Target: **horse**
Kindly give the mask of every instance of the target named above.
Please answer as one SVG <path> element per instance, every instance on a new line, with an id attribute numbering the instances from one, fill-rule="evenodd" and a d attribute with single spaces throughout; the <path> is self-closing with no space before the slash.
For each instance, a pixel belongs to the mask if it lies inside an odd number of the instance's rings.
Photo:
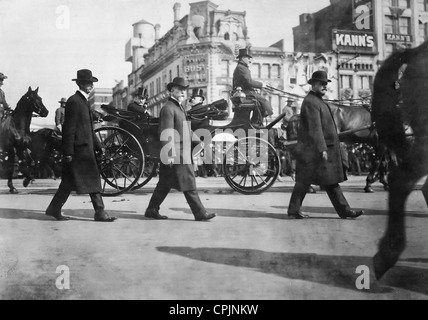
<path id="1" fill-rule="evenodd" d="M 56 178 L 60 176 L 61 172 L 61 165 L 60 161 L 62 153 L 62 138 L 59 132 L 48 128 L 44 128 L 30 133 L 31 142 L 29 146 L 30 153 L 29 154 L 29 160 L 35 164 L 36 173 L 41 177 L 52 177 Z"/>
<path id="2" fill-rule="evenodd" d="M 373 119 L 376 121 L 379 137 L 384 144 L 396 154 L 398 161 L 398 166 L 392 170 L 389 176 L 388 221 L 386 230 L 379 243 L 378 251 L 373 259 L 374 271 L 377 279 L 381 279 L 387 271 L 395 265 L 406 246 L 405 215 L 405 204 L 416 183 L 428 173 L 428 110 L 427 106 L 428 96 L 428 41 L 416 48 L 396 52 L 386 59 L 375 76 L 372 106 Z M 413 132 L 413 138 L 411 144 L 406 136 L 405 124 L 409 125 Z M 400 70 L 403 74 L 400 80 L 399 76 Z M 427 189 L 427 182 L 423 188 Z"/>
<path id="3" fill-rule="evenodd" d="M 27 167 L 27 161 L 25 154 L 30 142 L 30 124 L 33 116 L 33 112 L 42 117 L 47 117 L 49 112 L 43 103 L 38 93 L 39 88 L 33 91 L 30 86 L 28 90 L 18 102 L 16 107 L 12 114 L 5 119 L 0 125 L 0 149 L 8 155 L 5 164 L 8 182 L 9 192 L 13 194 L 19 193 L 12 183 L 14 169 L 15 157 L 16 155 L 19 160 L 20 169 L 24 176 L 23 184 L 25 188 L 33 179 Z"/>

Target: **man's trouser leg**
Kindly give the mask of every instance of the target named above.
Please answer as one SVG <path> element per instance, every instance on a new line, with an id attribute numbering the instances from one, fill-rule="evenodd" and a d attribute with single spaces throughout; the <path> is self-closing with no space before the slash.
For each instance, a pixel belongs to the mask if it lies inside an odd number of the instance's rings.
<path id="1" fill-rule="evenodd" d="M 50 204 L 49 205 L 47 211 L 52 211 L 56 213 L 60 213 L 61 209 L 68 199 L 72 191 L 68 183 L 64 183 L 64 181 L 62 181 Z"/>
<path id="2" fill-rule="evenodd" d="M 197 191 L 195 190 L 193 191 L 185 191 L 183 192 L 188 203 L 194 216 L 198 217 L 205 214 L 206 210 L 201 201 Z"/>
<path id="3" fill-rule="evenodd" d="M 169 193 L 171 189 L 172 188 L 161 187 L 157 186 L 154 191 L 153 193 L 147 209 L 155 209 L 159 211 L 161 205 L 166 198 Z"/>
<path id="4" fill-rule="evenodd" d="M 288 209 L 288 214 L 293 215 L 295 215 L 299 213 L 303 202 L 308 191 L 309 190 L 310 184 L 303 183 L 299 182 L 296 182 L 296 183 L 293 190 Z"/>
<path id="5" fill-rule="evenodd" d="M 90 194 L 91 201 L 93 205 L 94 209 L 96 213 L 100 213 L 104 211 L 105 208 L 104 203 L 102 197 L 100 193 L 94 193 Z"/>
<path id="6" fill-rule="evenodd" d="M 343 193 L 339 184 L 334 184 L 336 185 L 325 186 L 325 189 L 330 199 L 330 200 L 339 216 L 342 216 L 347 214 L 351 209 Z"/>

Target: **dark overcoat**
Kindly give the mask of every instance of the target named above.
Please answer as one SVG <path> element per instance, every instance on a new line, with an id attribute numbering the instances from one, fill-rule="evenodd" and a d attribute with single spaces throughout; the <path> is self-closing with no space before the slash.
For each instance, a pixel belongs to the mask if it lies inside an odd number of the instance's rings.
<path id="1" fill-rule="evenodd" d="M 171 98 L 162 108 L 160 114 L 160 124 L 159 128 L 160 142 L 162 147 L 161 152 L 161 164 L 159 175 L 159 185 L 166 188 L 172 188 L 181 191 L 192 191 L 196 190 L 196 184 L 192 160 L 192 141 L 196 142 L 200 142 L 191 130 L 190 122 L 188 121 L 187 114 L 183 107 L 175 100 Z M 174 165 L 171 167 L 166 165 L 168 158 L 174 158 Z"/>
<path id="2" fill-rule="evenodd" d="M 243 92 L 246 94 L 251 94 L 256 100 L 260 102 L 261 105 L 264 110 L 264 114 L 261 116 L 269 116 L 273 114 L 273 110 L 268 100 L 264 98 L 261 94 L 256 93 L 254 90 L 263 88 L 263 83 L 258 81 L 253 80 L 251 76 L 251 72 L 247 64 L 241 61 L 239 61 L 234 71 L 233 78 L 233 88 L 241 87 Z"/>
<path id="3" fill-rule="evenodd" d="M 298 133 L 296 178 L 298 182 L 323 186 L 332 185 L 345 181 L 345 176 L 342 161 L 338 134 L 331 110 L 327 103 L 322 98 L 322 97 L 311 91 L 304 100 L 301 108 L 299 132 Z M 322 152 L 327 151 L 328 157 L 326 162 L 322 157 Z"/>
<path id="4" fill-rule="evenodd" d="M 102 146 L 94 132 L 93 127 L 92 117 L 89 104 L 85 97 L 78 91 L 68 99 L 65 108 L 65 115 L 62 134 L 62 145 L 64 155 L 70 155 L 74 158 L 70 164 L 63 163 L 63 170 L 62 179 L 64 183 L 69 183 L 72 190 L 76 191 L 78 194 L 97 193 L 101 191 L 101 184 L 100 175 L 94 151 L 101 150 Z"/>

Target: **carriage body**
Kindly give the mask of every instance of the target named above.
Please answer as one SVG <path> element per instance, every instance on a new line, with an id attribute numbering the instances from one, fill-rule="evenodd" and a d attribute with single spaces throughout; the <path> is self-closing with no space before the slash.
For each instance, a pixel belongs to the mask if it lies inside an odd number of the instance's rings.
<path id="1" fill-rule="evenodd" d="M 221 127 L 211 126 L 210 119 L 223 120 L 229 115 L 225 110 L 228 106 L 227 100 L 219 100 L 208 106 L 202 106 L 188 112 L 193 129 L 206 129 L 215 143 L 215 147 L 210 143 L 205 143 L 215 150 L 220 146 L 225 181 L 235 190 L 244 194 L 260 194 L 272 186 L 279 174 L 279 158 L 275 151 L 275 147 L 268 143 L 267 138 L 268 128 L 262 125 L 263 118 L 260 112 L 259 107 L 253 98 L 231 98 L 234 105 L 234 117 L 228 125 Z M 99 159 L 100 174 L 103 180 L 103 196 L 115 196 L 141 187 L 147 184 L 156 173 L 157 167 L 160 161 L 161 146 L 158 133 L 159 125 L 159 118 L 143 117 L 133 112 L 126 111 L 107 106 L 101 106 L 107 115 L 102 118 L 112 124 L 95 129 L 96 134 L 105 147 L 107 152 Z M 233 143 L 215 139 L 217 132 L 226 132 L 233 137 Z M 238 130 L 242 135 L 234 135 Z"/>

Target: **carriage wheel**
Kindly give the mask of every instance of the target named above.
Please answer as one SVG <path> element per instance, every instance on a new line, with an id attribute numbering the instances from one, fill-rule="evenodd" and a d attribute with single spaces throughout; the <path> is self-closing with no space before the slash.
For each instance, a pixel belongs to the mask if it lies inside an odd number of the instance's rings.
<path id="1" fill-rule="evenodd" d="M 237 141 L 227 150 L 223 160 L 224 170 L 224 176 L 227 183 L 235 190 L 243 194 L 260 194 L 269 189 L 275 182 L 278 177 L 280 168 L 280 160 L 274 147 L 265 140 L 254 137 L 247 137 Z"/>
<path id="2" fill-rule="evenodd" d="M 145 163 L 144 169 L 140 178 L 137 183 L 132 189 L 132 190 L 136 190 L 141 188 L 147 184 L 155 175 L 156 177 L 156 172 L 158 165 L 158 161 L 154 160 L 149 157 L 147 157 Z"/>
<path id="3" fill-rule="evenodd" d="M 118 127 L 102 127 L 95 130 L 96 135 L 102 144 L 106 151 L 104 155 L 99 155 L 97 160 L 101 177 L 102 196 L 118 196 L 132 189 L 137 183 L 144 169 L 144 153 L 137 139 L 127 131 Z"/>

